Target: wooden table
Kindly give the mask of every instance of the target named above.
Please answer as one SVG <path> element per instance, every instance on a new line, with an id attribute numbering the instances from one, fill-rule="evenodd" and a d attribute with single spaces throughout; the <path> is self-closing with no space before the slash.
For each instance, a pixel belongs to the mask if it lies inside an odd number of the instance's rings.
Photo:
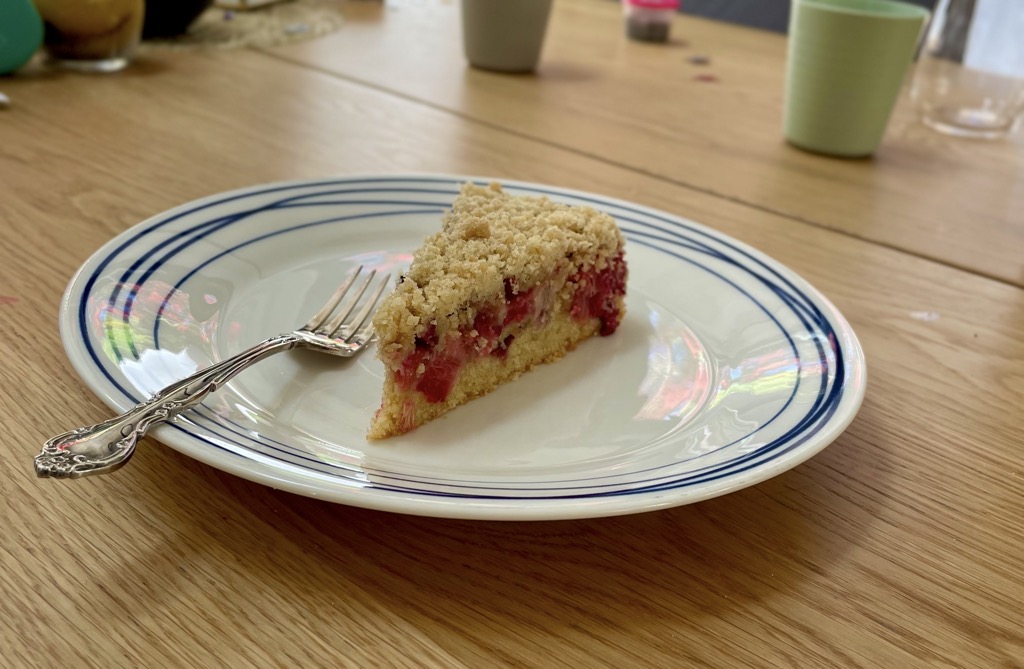
<path id="1" fill-rule="evenodd" d="M 1024 427 L 1024 221 L 1024 155 L 1020 140 L 984 144 L 951 140 L 920 130 L 902 107 L 878 156 L 871 161 L 837 161 L 789 149 L 779 137 L 784 37 L 682 17 L 673 32 L 688 43 L 658 47 L 626 42 L 616 5 L 598 0 L 558 0 L 540 75 L 510 77 L 466 69 L 458 49 L 457 3 L 428 1 L 385 8 L 352 3 L 344 29 L 323 39 L 267 50 L 149 54 L 122 75 L 98 78 L 43 72 L 0 81 L 14 105 L 0 115 L 0 317 L 3 537 L 0 547 L 0 661 L 3 666 L 572 667 L 1024 667 L 1024 469 L 1020 457 Z M 147 440 L 130 466 L 112 476 L 65 482 L 36 480 L 29 465 L 43 438 L 108 414 L 64 360 L 55 323 L 60 297 L 71 274 L 101 243 L 147 216 L 203 195 L 259 182 L 382 170 L 489 174 L 599 192 L 678 213 L 753 244 L 809 279 L 845 313 L 866 349 L 871 377 L 863 409 L 845 434 L 811 461 L 760 485 L 695 505 L 614 519 L 532 523 L 437 520 L 328 504 L 237 479 Z M 707 54 L 719 82 L 697 82 L 688 55 Z"/>
<path id="2" fill-rule="evenodd" d="M 542 66 L 537 77 L 508 77 L 467 69 L 462 57 L 457 3 L 397 3 L 397 11 L 383 12 L 371 4 L 356 5 L 348 28 L 324 39 L 273 50 L 272 55 L 402 96 L 520 136 L 539 139 L 582 156 L 639 171 L 661 180 L 712 194 L 1024 286 L 1024 237 L 1019 212 L 1024 209 L 1024 191 L 1013 177 L 1024 171 L 1024 142 L 968 143 L 938 135 L 915 122 L 908 105 L 900 105 L 882 149 L 873 159 L 839 161 L 789 148 L 781 138 L 786 39 L 781 35 L 685 16 L 674 23 L 672 44 L 655 46 L 625 40 L 620 10 L 605 0 L 561 0 L 552 18 Z M 708 57 L 708 65 L 693 65 L 692 56 Z"/>

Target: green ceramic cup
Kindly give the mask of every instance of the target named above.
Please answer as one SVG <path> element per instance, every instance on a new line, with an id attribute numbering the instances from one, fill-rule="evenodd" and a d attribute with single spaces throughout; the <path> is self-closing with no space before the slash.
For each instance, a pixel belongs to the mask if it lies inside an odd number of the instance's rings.
<path id="1" fill-rule="evenodd" d="M 793 0 L 790 20 L 784 122 L 784 135 L 791 144 L 806 150 L 844 157 L 861 157 L 874 153 L 880 143 L 929 14 L 925 8 L 892 0 Z"/>

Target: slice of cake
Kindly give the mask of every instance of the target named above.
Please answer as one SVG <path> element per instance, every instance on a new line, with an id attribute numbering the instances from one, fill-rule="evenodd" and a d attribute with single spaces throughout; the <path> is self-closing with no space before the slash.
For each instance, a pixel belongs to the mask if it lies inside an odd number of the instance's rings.
<path id="1" fill-rule="evenodd" d="M 392 293 L 382 303 L 374 319 L 379 354 L 386 371 L 381 407 L 372 420 L 368 438 L 379 439 L 405 433 L 509 381 L 538 364 L 558 360 L 583 340 L 596 334 L 611 335 L 623 317 L 627 270 L 623 255 L 623 236 L 611 217 L 588 207 L 570 207 L 542 197 L 509 196 L 496 183 L 487 188 L 466 183 L 444 219 L 442 231 L 426 239 Z"/>

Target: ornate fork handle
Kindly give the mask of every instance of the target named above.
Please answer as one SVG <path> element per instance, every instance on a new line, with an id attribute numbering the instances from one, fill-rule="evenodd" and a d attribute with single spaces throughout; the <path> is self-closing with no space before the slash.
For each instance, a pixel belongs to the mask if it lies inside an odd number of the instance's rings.
<path id="1" fill-rule="evenodd" d="M 299 333 L 290 333 L 269 339 L 168 386 L 150 398 L 117 417 L 92 426 L 79 428 L 54 437 L 46 442 L 40 454 L 35 457 L 35 471 L 39 477 L 73 478 L 110 472 L 126 464 L 134 453 L 137 443 L 153 425 L 168 421 L 181 412 L 200 403 L 212 392 L 251 365 L 274 354 L 306 343 L 305 338 Z"/>

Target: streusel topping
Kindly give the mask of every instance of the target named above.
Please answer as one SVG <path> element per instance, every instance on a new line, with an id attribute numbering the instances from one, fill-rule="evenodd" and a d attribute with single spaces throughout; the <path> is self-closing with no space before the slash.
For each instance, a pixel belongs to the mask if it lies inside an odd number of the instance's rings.
<path id="1" fill-rule="evenodd" d="M 622 236 L 612 217 L 588 207 L 562 205 L 543 197 L 513 196 L 505 193 L 497 183 L 484 188 L 473 184 L 464 184 L 450 211 L 444 215 L 442 231 L 429 237 L 415 254 L 413 262 L 392 293 L 382 303 L 374 319 L 382 359 L 392 360 L 403 350 L 408 350 L 415 345 L 415 338 L 433 325 L 439 337 L 456 330 L 474 315 L 466 312 L 466 306 L 487 303 L 505 294 L 507 276 L 516 292 L 530 288 L 561 268 L 575 267 L 584 272 L 594 268 L 600 271 L 623 244 Z"/>

